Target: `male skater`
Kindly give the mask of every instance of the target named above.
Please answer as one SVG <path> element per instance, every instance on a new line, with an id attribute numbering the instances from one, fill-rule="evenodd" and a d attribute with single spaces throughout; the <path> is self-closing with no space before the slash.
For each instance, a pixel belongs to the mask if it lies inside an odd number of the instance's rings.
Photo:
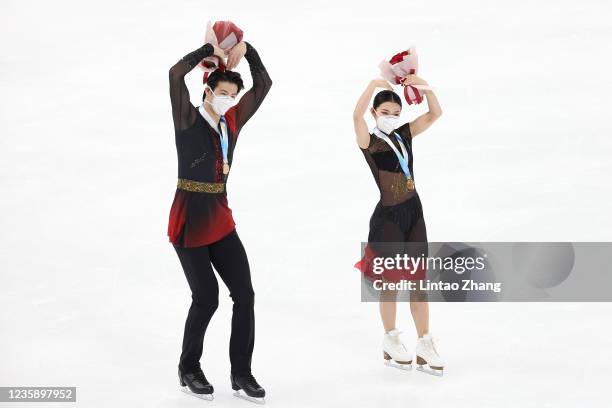
<path id="1" fill-rule="evenodd" d="M 186 321 L 178 372 L 183 391 L 204 399 L 212 399 L 213 387 L 207 380 L 200 366 L 204 336 L 209 322 L 218 305 L 218 285 L 213 266 L 229 290 L 233 301 L 232 329 L 230 343 L 231 383 L 236 395 L 257 402 L 262 402 L 266 393 L 251 374 L 251 359 L 254 343 L 254 295 L 246 253 L 236 231 L 231 211 L 228 205 L 225 185 L 232 165 L 234 149 L 242 127 L 257 110 L 271 87 L 272 82 L 256 50 L 248 42 L 240 41 L 229 50 L 224 51 L 215 45 L 208 43 L 183 57 L 169 71 L 171 101 L 178 161 L 178 183 L 169 218 L 168 235 L 177 253 L 192 293 L 192 301 Z M 208 76 L 202 104 L 196 108 L 191 104 L 184 78 L 201 60 L 214 55 L 221 61 L 228 60 Z M 240 74 L 232 71 L 244 55 L 249 64 L 253 85 L 236 104 L 235 99 L 244 86 Z"/>

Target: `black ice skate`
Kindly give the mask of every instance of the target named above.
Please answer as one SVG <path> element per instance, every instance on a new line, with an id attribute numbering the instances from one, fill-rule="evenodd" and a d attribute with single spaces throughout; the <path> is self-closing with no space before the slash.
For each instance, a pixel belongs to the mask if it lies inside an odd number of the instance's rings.
<path id="1" fill-rule="evenodd" d="M 257 382 L 252 374 L 244 375 L 235 375 L 231 374 L 232 389 L 235 390 L 234 396 L 245 399 L 254 403 L 263 404 L 265 403 L 265 391 Z"/>
<path id="2" fill-rule="evenodd" d="M 181 387 L 181 391 L 193 396 L 206 400 L 213 400 L 213 394 L 214 390 L 212 385 L 207 380 L 201 369 L 197 371 L 183 374 L 179 368 L 178 374 Z"/>

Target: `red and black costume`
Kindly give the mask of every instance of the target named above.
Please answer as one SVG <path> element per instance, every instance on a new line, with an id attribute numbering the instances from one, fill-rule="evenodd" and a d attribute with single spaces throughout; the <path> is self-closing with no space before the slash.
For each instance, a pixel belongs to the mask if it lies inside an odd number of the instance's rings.
<path id="1" fill-rule="evenodd" d="M 185 56 L 170 69 L 170 88 L 178 162 L 178 171 L 179 183 L 171 209 L 168 230 L 169 239 L 173 244 L 185 247 L 194 247 L 208 244 L 217 241 L 231 232 L 235 226 L 231 211 L 228 205 L 225 187 L 228 176 L 222 173 L 223 161 L 218 131 L 208 123 L 191 103 L 184 78 L 202 59 L 213 54 L 214 50 L 210 43 Z M 224 114 L 228 127 L 229 135 L 228 158 L 231 167 L 234 151 L 241 129 L 259 107 L 271 87 L 272 82 L 256 51 L 249 43 L 245 41 L 247 48 L 245 57 L 249 63 L 253 84 L 252 88 L 243 95 L 239 102 Z M 206 184 L 190 183 L 192 181 Z M 190 184 L 195 188 L 189 189 Z"/>
<path id="2" fill-rule="evenodd" d="M 230 345 L 230 356 L 233 374 L 249 374 L 254 341 L 254 296 L 247 257 L 241 242 L 235 230 L 235 224 L 228 204 L 225 186 L 228 178 L 223 172 L 223 161 L 220 138 L 221 128 L 215 129 L 191 103 L 184 78 L 203 58 L 213 55 L 214 47 L 208 43 L 200 48 L 186 55 L 171 68 L 169 73 L 171 98 L 178 162 L 178 182 L 169 217 L 168 235 L 178 255 L 192 293 L 192 303 L 187 318 L 179 367 L 183 373 L 196 371 L 199 367 L 203 340 L 207 325 L 218 305 L 218 286 L 212 265 L 229 288 L 234 304 Z M 228 127 L 228 162 L 232 164 L 234 151 L 240 132 L 245 124 L 257 110 L 270 89 L 272 82 L 257 52 L 249 43 L 245 42 L 247 48 L 245 57 L 249 64 L 253 85 L 224 116 Z"/>

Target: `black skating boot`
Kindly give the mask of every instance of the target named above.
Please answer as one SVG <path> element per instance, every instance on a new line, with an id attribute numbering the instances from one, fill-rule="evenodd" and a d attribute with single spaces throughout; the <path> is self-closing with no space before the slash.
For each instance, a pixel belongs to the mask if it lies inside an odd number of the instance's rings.
<path id="1" fill-rule="evenodd" d="M 234 395 L 241 398 L 260 404 L 264 404 L 265 391 L 256 381 L 252 374 L 242 375 L 237 375 L 231 374 L 232 389 L 235 390 Z"/>
<path id="2" fill-rule="evenodd" d="M 213 400 L 213 394 L 214 390 L 213 386 L 209 383 L 201 369 L 188 373 L 183 373 L 179 367 L 178 374 L 182 392 L 186 393 L 205 400 Z"/>

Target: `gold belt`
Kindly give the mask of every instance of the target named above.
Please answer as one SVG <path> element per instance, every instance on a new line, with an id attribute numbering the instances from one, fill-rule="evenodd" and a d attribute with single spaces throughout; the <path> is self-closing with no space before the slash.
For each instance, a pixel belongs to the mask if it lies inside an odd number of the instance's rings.
<path id="1" fill-rule="evenodd" d="M 225 183 L 216 183 L 202 182 L 179 178 L 177 184 L 177 188 L 184 190 L 193 192 L 210 193 L 221 193 L 225 191 Z"/>

